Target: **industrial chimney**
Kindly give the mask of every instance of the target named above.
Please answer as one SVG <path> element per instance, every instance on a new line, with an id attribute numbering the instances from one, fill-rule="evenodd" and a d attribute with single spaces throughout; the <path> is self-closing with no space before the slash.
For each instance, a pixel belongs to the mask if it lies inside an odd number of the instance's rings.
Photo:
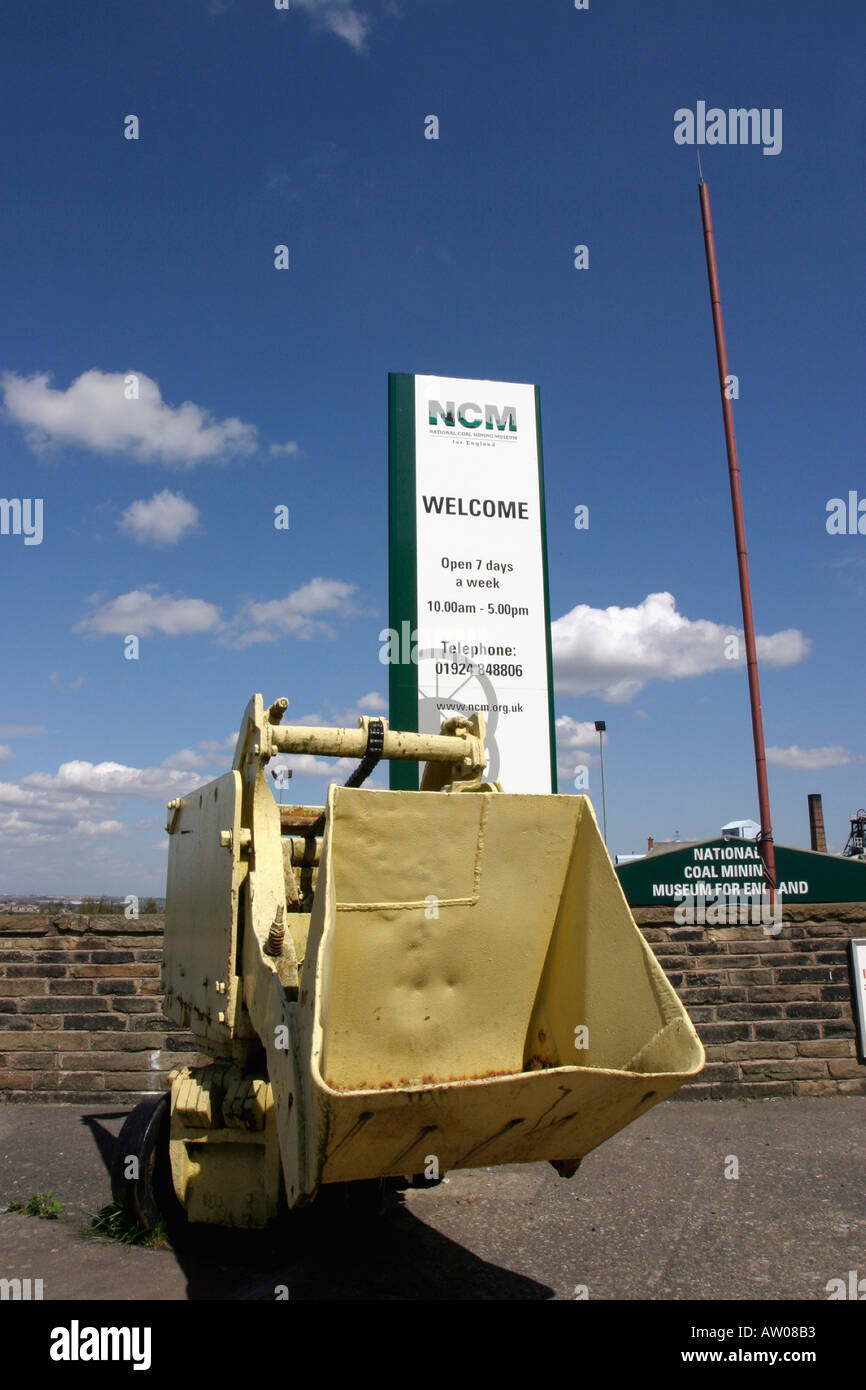
<path id="1" fill-rule="evenodd" d="M 808 798 L 811 850 L 823 853 L 827 853 L 821 794 L 809 794 Z"/>

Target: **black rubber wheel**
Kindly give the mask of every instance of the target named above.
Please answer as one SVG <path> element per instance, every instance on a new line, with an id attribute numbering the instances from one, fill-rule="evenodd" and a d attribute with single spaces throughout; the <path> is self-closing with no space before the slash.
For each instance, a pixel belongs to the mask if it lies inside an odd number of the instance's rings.
<path id="1" fill-rule="evenodd" d="M 169 1093 L 142 1101 L 128 1116 L 117 1139 L 111 1174 L 112 1197 L 128 1218 L 147 1230 L 153 1230 L 160 1220 L 167 1221 L 177 1216 L 181 1209 L 172 1185 L 169 1157 Z"/>
<path id="2" fill-rule="evenodd" d="M 312 1206 L 319 1218 L 338 1225 L 361 1226 L 376 1221 L 386 1213 L 392 1180 L 375 1178 L 370 1179 L 322 1185 Z"/>

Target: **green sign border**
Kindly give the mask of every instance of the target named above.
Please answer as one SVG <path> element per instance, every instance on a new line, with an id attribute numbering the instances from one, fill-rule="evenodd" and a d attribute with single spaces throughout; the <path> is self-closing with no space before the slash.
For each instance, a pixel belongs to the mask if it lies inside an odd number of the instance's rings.
<path id="1" fill-rule="evenodd" d="M 541 421 L 540 388 L 535 384 L 536 429 L 542 556 L 546 652 L 548 688 L 551 790 L 554 795 L 558 793 L 558 781 L 556 752 L 551 620 L 550 611 L 546 509 Z"/>
<path id="2" fill-rule="evenodd" d="M 403 632 L 402 623 L 408 620 L 410 640 L 417 627 L 416 457 L 415 452 L 415 377 L 411 374 L 388 374 L 389 462 L 389 625 L 402 644 Z M 389 665 L 389 720 L 391 727 L 408 732 L 418 732 L 418 672 L 416 663 L 400 661 Z M 411 761 L 391 761 L 389 765 L 391 790 L 417 790 L 419 785 L 419 765 Z"/>
<path id="3" fill-rule="evenodd" d="M 402 642 L 404 622 L 409 621 L 409 633 L 417 631 L 417 568 L 415 402 L 415 374 L 388 373 L 389 540 L 389 626 Z M 535 385 L 536 433 L 548 695 L 551 793 L 558 791 L 555 736 L 555 723 L 546 514 L 539 386 Z M 389 719 L 392 728 L 418 732 L 418 676 L 416 663 L 402 661 L 389 664 Z M 418 763 L 393 761 L 389 764 L 391 790 L 417 790 L 419 782 Z"/>

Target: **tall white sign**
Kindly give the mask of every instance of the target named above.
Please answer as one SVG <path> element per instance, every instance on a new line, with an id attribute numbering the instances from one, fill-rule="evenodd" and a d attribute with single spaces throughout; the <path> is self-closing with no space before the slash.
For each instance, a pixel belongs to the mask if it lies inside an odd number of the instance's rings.
<path id="1" fill-rule="evenodd" d="M 405 546 L 392 534 L 391 621 L 408 617 L 417 633 L 417 727 L 422 732 L 438 732 L 444 718 L 479 710 L 487 720 L 488 779 L 501 781 L 507 792 L 548 793 L 555 789 L 549 619 L 546 580 L 544 510 L 537 390 L 532 385 L 416 375 L 414 379 L 414 462 L 398 436 L 407 434 L 408 390 L 404 385 L 405 413 L 391 440 L 392 527 L 414 527 L 414 545 Z M 414 586 L 393 561 L 396 552 L 410 568 L 414 549 Z M 406 472 L 414 463 L 412 514 Z M 406 500 L 402 518 L 393 504 L 396 491 Z M 403 708 L 412 688 L 403 681 Z"/>

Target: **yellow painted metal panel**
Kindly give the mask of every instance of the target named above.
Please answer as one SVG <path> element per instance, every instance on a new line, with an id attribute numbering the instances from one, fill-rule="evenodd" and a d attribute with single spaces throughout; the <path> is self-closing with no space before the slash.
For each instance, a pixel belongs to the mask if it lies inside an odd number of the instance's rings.
<path id="1" fill-rule="evenodd" d="M 240 853 L 241 777 L 235 770 L 182 798 L 171 822 L 166 900 L 166 917 L 163 979 L 166 995 L 165 1010 L 168 1016 L 203 1039 L 224 1043 L 230 1039 L 238 1005 L 239 983 L 235 968 L 240 887 L 247 870 Z M 232 836 L 230 845 L 220 843 L 227 834 Z"/>

